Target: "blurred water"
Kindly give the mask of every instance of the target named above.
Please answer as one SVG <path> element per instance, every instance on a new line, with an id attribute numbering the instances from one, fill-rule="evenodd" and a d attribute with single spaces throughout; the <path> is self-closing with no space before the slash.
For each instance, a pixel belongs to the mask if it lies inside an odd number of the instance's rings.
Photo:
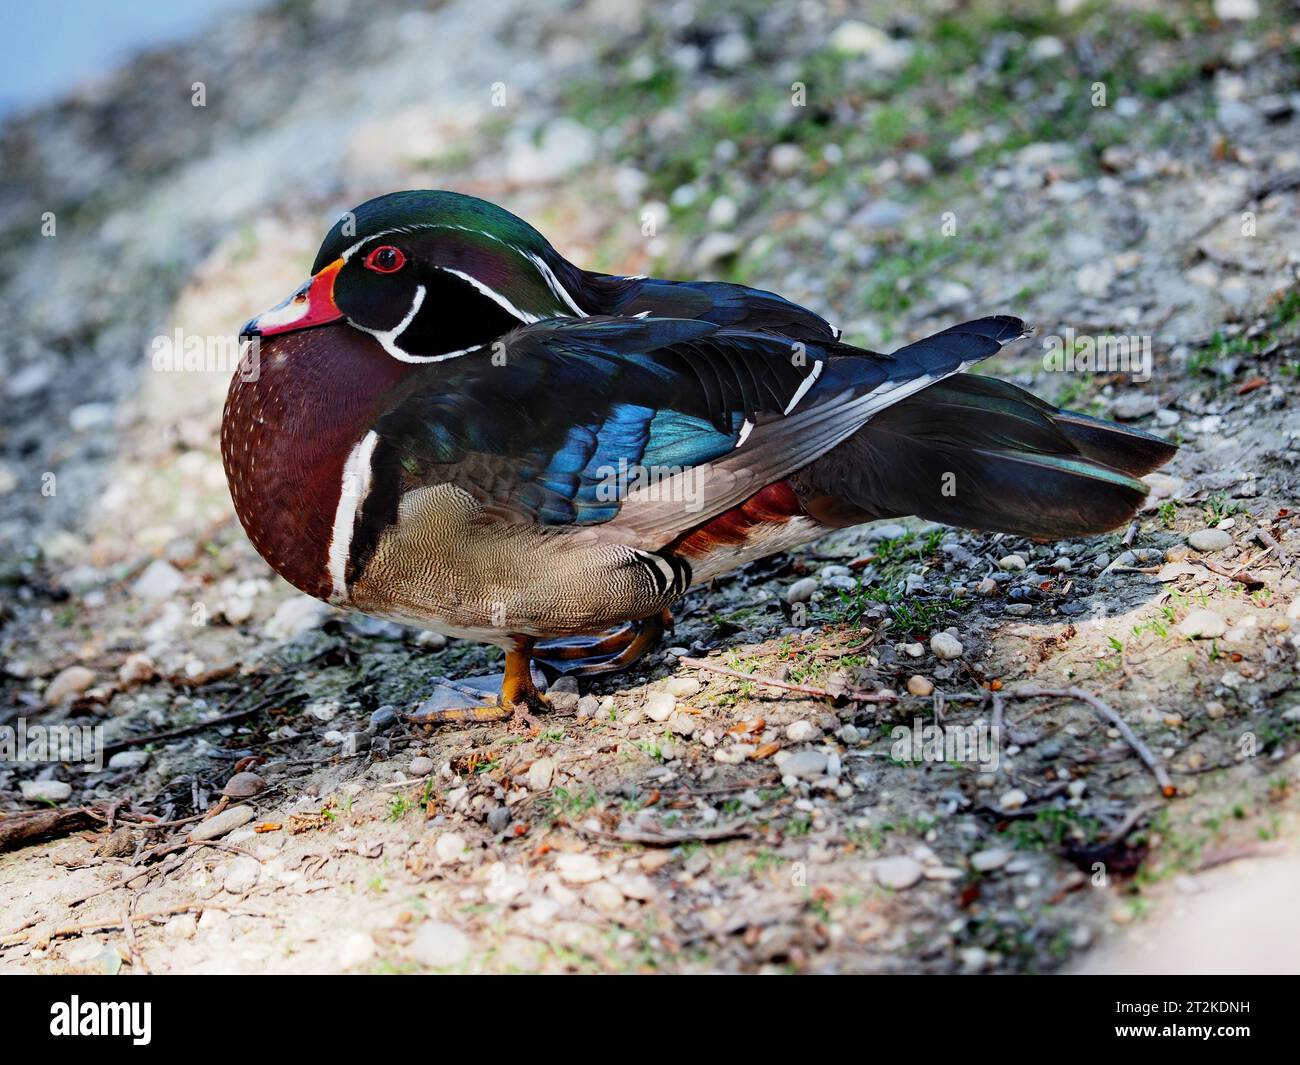
<path id="1" fill-rule="evenodd" d="M 141 49 L 185 38 L 201 29 L 213 16 L 225 10 L 256 7 L 262 0 L 51 0 L 0 0 L 0 24 L 4 32 L 3 60 L 0 64 L 0 117 L 52 100 L 84 81 L 104 74 Z"/>

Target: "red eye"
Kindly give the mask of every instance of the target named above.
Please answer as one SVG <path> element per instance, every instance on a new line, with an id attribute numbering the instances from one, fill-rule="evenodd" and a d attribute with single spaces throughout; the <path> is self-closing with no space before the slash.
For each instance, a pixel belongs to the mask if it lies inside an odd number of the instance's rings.
<path id="1" fill-rule="evenodd" d="M 365 267 L 373 271 L 383 274 L 393 273 L 401 269 L 406 263 L 406 257 L 400 249 L 390 245 L 385 245 L 376 248 L 369 252 L 364 261 Z"/>

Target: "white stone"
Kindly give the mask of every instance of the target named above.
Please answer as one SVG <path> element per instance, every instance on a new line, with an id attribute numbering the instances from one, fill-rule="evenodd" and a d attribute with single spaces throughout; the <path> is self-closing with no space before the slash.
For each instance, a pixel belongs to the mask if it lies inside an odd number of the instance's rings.
<path id="1" fill-rule="evenodd" d="M 277 640 L 292 639 L 318 627 L 330 616 L 331 608 L 324 603 L 309 596 L 301 595 L 286 600 L 278 606 L 274 614 L 263 627 L 263 634 L 269 638 Z"/>
<path id="2" fill-rule="evenodd" d="M 801 743 L 815 740 L 821 736 L 821 730 L 813 724 L 805 720 L 800 720 L 792 723 L 786 727 L 786 736 L 792 743 Z"/>
<path id="3" fill-rule="evenodd" d="M 1232 538 L 1229 533 L 1220 529 L 1211 529 L 1207 528 L 1195 531 L 1188 536 L 1187 541 L 1190 547 L 1201 552 L 1213 552 L 1225 549 L 1233 544 Z"/>
<path id="4" fill-rule="evenodd" d="M 983 873 L 995 870 L 1007 864 L 1012 859 L 1012 852 L 1006 848 L 990 848 L 973 854 L 970 861 L 972 868 Z"/>
<path id="5" fill-rule="evenodd" d="M 931 651 L 940 659 L 946 661 L 960 658 L 964 652 L 964 647 L 960 640 L 945 632 L 934 635 L 930 642 Z"/>
<path id="6" fill-rule="evenodd" d="M 924 870 L 919 861 L 905 856 L 882 858 L 872 863 L 872 871 L 875 878 L 882 886 L 895 890 L 903 890 L 914 885 L 922 878 Z"/>
<path id="7" fill-rule="evenodd" d="M 1000 807 L 1004 810 L 1017 810 L 1023 807 L 1028 800 L 1028 795 L 1021 789 L 1015 788 L 1004 793 L 999 801 Z"/>
<path id="8" fill-rule="evenodd" d="M 676 708 L 677 698 L 669 692 L 662 691 L 653 693 L 645 700 L 643 710 L 647 717 L 656 722 L 666 722 L 671 716 Z"/>
<path id="9" fill-rule="evenodd" d="M 593 856 L 585 853 L 561 853 L 556 859 L 556 870 L 565 882 L 573 884 L 584 884 L 591 883 L 601 878 L 603 874 L 600 864 Z"/>
<path id="10" fill-rule="evenodd" d="M 446 922 L 426 921 L 417 931 L 410 945 L 410 953 L 417 961 L 431 968 L 446 968 L 461 964 L 468 956 L 471 949 L 471 941 L 461 930 Z"/>
<path id="11" fill-rule="evenodd" d="M 24 800 L 58 803 L 66 800 L 70 797 L 72 790 L 71 785 L 65 782 L 53 780 L 26 780 L 20 782 L 21 794 Z"/>
<path id="12" fill-rule="evenodd" d="M 785 596 L 787 603 L 794 604 L 808 601 L 819 586 L 815 578 L 808 577 L 800 580 L 791 585 Z"/>
<path id="13" fill-rule="evenodd" d="M 184 584 L 184 578 L 180 571 L 164 560 L 156 559 L 150 563 L 132 585 L 132 593 L 138 597 L 157 600 L 170 598 L 176 594 Z"/>
<path id="14" fill-rule="evenodd" d="M 467 846 L 465 838 L 456 832 L 446 832 L 439 836 L 434 845 L 434 850 L 438 861 L 443 864 L 457 864 L 466 860 L 466 850 Z"/>
<path id="15" fill-rule="evenodd" d="M 1226 623 L 1225 619 L 1213 611 L 1203 608 L 1199 608 L 1191 611 L 1178 627 L 1181 634 L 1190 638 L 1217 638 L 1223 635 L 1226 630 Z"/>
<path id="16" fill-rule="evenodd" d="M 84 692 L 94 684 L 96 677 L 94 672 L 83 666 L 70 666 L 59 672 L 51 681 L 43 693 L 44 703 L 51 706 L 55 705 Z"/>
<path id="17" fill-rule="evenodd" d="M 549 758 L 538 758 L 528 770 L 527 781 L 529 789 L 533 791 L 542 791 L 548 789 L 551 785 L 555 768 L 555 762 Z"/>

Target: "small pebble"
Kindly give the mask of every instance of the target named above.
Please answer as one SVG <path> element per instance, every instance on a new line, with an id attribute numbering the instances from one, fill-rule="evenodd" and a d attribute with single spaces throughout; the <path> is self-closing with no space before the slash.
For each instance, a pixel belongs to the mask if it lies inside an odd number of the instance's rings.
<path id="1" fill-rule="evenodd" d="M 410 945 L 410 953 L 419 963 L 432 968 L 444 968 L 458 965 L 468 957 L 471 949 L 471 942 L 461 930 L 446 922 L 426 921 L 417 931 Z"/>
<path id="2" fill-rule="evenodd" d="M 1027 794 L 1021 789 L 1017 788 L 1008 791 L 1003 795 L 999 801 L 1000 807 L 1005 810 L 1017 810 L 1024 806 L 1028 800 Z"/>
<path id="3" fill-rule="evenodd" d="M 912 695 L 925 697 L 931 695 L 934 690 L 934 684 L 924 676 L 914 675 L 907 682 L 907 689 Z"/>
<path id="4" fill-rule="evenodd" d="M 118 670 L 118 678 L 123 685 L 128 686 L 148 682 L 155 674 L 155 666 L 153 661 L 149 656 L 142 653 L 136 653 L 127 657 Z"/>
<path id="5" fill-rule="evenodd" d="M 439 862 L 443 864 L 456 864 L 465 860 L 467 846 L 465 838 L 456 832 L 448 832 L 440 835 L 434 845 L 434 852 Z"/>
<path id="6" fill-rule="evenodd" d="M 222 790 L 222 794 L 228 798 L 237 799 L 251 798 L 265 790 L 267 783 L 258 775 L 251 772 L 242 772 L 232 776 Z"/>
<path id="7" fill-rule="evenodd" d="M 372 731 L 382 731 L 396 722 L 398 717 L 396 709 L 390 705 L 384 705 L 375 710 L 370 716 L 368 728 Z"/>
<path id="8" fill-rule="evenodd" d="M 924 871 L 921 863 L 912 858 L 904 856 L 884 858 L 872 863 L 872 871 L 878 883 L 885 887 L 895 890 L 903 890 L 916 884 L 922 878 Z"/>
<path id="9" fill-rule="evenodd" d="M 930 647 L 935 656 L 942 660 L 953 660 L 961 657 L 964 652 L 964 648 L 961 642 L 955 637 L 945 632 L 937 634 L 931 638 Z"/>
<path id="10" fill-rule="evenodd" d="M 72 790 L 71 785 L 65 782 L 53 780 L 20 781 L 21 794 L 24 800 L 57 803 L 64 801 L 70 797 Z"/>
<path id="11" fill-rule="evenodd" d="M 809 577 L 800 580 L 791 585 L 786 594 L 786 602 L 792 605 L 809 601 L 818 587 L 817 579 Z"/>
<path id="12" fill-rule="evenodd" d="M 1214 552 L 1223 550 L 1232 545 L 1232 537 L 1228 532 L 1218 529 L 1205 528 L 1191 533 L 1187 539 L 1188 545 L 1199 552 Z"/>
<path id="13" fill-rule="evenodd" d="M 552 783 L 555 767 L 554 761 L 549 758 L 540 758 L 534 762 L 528 771 L 527 781 L 529 789 L 533 791 L 543 791 L 549 788 Z"/>
<path id="14" fill-rule="evenodd" d="M 599 862 L 591 855 L 584 853 L 561 853 L 556 859 L 556 869 L 563 881 L 573 884 L 586 884 L 601 879 L 602 871 Z"/>
<path id="15" fill-rule="evenodd" d="M 824 775 L 827 767 L 827 757 L 823 752 L 814 751 L 801 751 L 791 755 L 781 763 L 780 769 L 783 776 L 791 776 L 803 779 L 813 779 Z"/>
<path id="16" fill-rule="evenodd" d="M 336 956 L 338 967 L 345 970 L 365 965 L 373 959 L 377 952 L 376 942 L 367 932 L 353 931 L 345 935 L 339 945 Z"/>
<path id="17" fill-rule="evenodd" d="M 672 713 L 668 721 L 669 728 L 674 734 L 686 737 L 694 735 L 699 725 L 695 715 L 679 712 Z"/>
<path id="18" fill-rule="evenodd" d="M 1011 554 L 1004 557 L 998 561 L 999 568 L 1005 571 L 1011 572 L 1022 571 L 1027 568 L 1026 560 L 1018 554 Z"/>
<path id="19" fill-rule="evenodd" d="M 677 697 L 666 691 L 652 693 L 646 700 L 643 709 L 647 717 L 656 722 L 666 722 L 676 709 Z"/>
<path id="20" fill-rule="evenodd" d="M 231 894 L 244 894 L 255 886 L 260 876 L 261 868 L 260 864 L 256 859 L 242 855 L 237 857 L 228 867 L 224 880 L 224 889 Z"/>
<path id="21" fill-rule="evenodd" d="M 583 893 L 584 900 L 595 909 L 606 914 L 614 913 L 622 908 L 625 900 L 622 892 L 610 882 L 605 880 L 601 880 L 590 884 Z"/>
<path id="22" fill-rule="evenodd" d="M 43 697 L 46 705 L 53 706 L 84 692 L 94 684 L 96 678 L 94 672 L 84 666 L 71 666 L 56 674 L 44 691 Z"/>
<path id="23" fill-rule="evenodd" d="M 251 821 L 255 815 L 252 807 L 242 805 L 230 808 L 204 821 L 199 822 L 190 832 L 187 838 L 195 842 L 216 839 Z"/>
<path id="24" fill-rule="evenodd" d="M 971 857 L 971 867 L 980 872 L 989 872 L 1000 868 L 1008 863 L 1012 857 L 1012 852 L 1006 848 L 992 848 L 974 853 Z"/>

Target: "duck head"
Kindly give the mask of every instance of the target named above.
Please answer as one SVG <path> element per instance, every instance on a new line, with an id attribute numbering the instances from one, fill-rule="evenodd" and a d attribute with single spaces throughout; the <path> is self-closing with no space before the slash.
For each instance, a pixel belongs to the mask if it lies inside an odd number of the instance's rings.
<path id="1" fill-rule="evenodd" d="M 419 190 L 389 194 L 366 202 L 339 218 L 324 239 L 309 278 L 286 300 L 246 323 L 242 335 L 268 337 L 341 322 L 374 337 L 389 356 L 406 363 L 427 363 L 452 358 L 490 342 L 517 327 L 555 316 L 583 316 L 583 272 L 564 260 L 537 231 L 516 216 L 484 200 L 445 191 Z"/>

